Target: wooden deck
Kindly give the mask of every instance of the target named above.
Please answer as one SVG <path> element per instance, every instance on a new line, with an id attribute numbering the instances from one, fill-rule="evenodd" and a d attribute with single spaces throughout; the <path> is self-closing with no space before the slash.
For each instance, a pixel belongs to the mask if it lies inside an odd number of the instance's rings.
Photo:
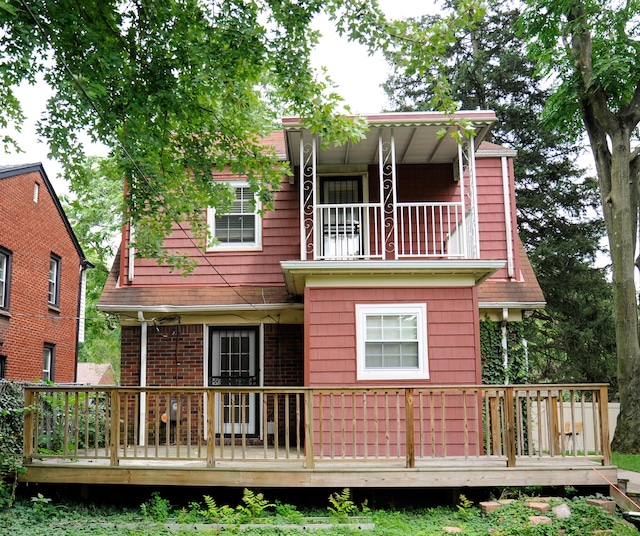
<path id="1" fill-rule="evenodd" d="M 611 466 L 606 385 L 578 385 L 476 386 L 391 387 L 328 389 L 300 388 L 124 388 L 28 387 L 25 393 L 26 406 L 33 409 L 25 417 L 24 472 L 19 479 L 24 482 L 59 483 L 245 487 L 305 487 L 440 488 L 571 485 L 576 486 L 604 486 L 617 481 L 617 469 Z M 591 426 L 583 427 L 588 413 Z"/>

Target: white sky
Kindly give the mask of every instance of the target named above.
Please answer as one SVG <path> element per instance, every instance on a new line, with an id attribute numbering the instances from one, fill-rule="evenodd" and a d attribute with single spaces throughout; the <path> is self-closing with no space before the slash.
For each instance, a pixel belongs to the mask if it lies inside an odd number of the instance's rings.
<path id="1" fill-rule="evenodd" d="M 340 93 L 353 112 L 363 114 L 379 112 L 387 106 L 387 100 L 380 86 L 387 78 L 388 68 L 381 55 L 369 56 L 364 47 L 349 42 L 332 31 L 328 18 L 316 21 L 324 35 L 313 56 L 314 63 L 319 67 L 324 65 Z M 69 190 L 64 180 L 58 177 L 61 170 L 60 164 L 47 158 L 48 146 L 44 143 L 39 141 L 35 132 L 35 124 L 43 112 L 46 100 L 50 94 L 50 90 L 44 83 L 34 86 L 24 85 L 20 87 L 18 96 L 28 117 L 20 134 L 14 134 L 24 152 L 17 154 L 0 154 L 0 160 L 3 165 L 42 162 L 49 178 L 52 182 L 58 194 L 65 193 Z M 379 0 L 379 5 L 390 18 L 400 18 L 417 16 L 434 11 L 434 2 L 424 2 L 420 0 Z M 95 154 L 106 154 L 103 148 L 95 147 Z"/>

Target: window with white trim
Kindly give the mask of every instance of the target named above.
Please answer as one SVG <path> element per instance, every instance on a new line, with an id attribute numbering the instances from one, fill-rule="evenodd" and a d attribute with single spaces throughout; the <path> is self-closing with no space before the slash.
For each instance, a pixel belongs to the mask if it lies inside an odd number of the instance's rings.
<path id="1" fill-rule="evenodd" d="M 45 343 L 44 347 L 43 360 L 43 364 L 42 381 L 54 381 L 54 372 L 55 350 L 55 345 L 49 343 Z"/>
<path id="2" fill-rule="evenodd" d="M 235 198 L 228 213 L 218 215 L 214 209 L 209 209 L 208 217 L 211 235 L 215 240 L 214 244 L 211 249 L 216 250 L 222 249 L 237 250 L 261 249 L 261 217 L 259 213 L 259 201 L 255 193 L 251 191 L 248 182 L 231 182 L 231 186 L 235 189 Z"/>
<path id="3" fill-rule="evenodd" d="M 426 304 L 356 304 L 357 340 L 357 379 L 362 380 L 429 379 L 426 319 Z"/>
<path id="4" fill-rule="evenodd" d="M 9 306 L 10 281 L 11 261 L 11 253 L 7 250 L 0 247 L 0 309 L 7 310 Z"/>
<path id="5" fill-rule="evenodd" d="M 57 255 L 51 254 L 50 261 L 48 284 L 48 304 L 57 307 L 59 306 L 60 284 L 60 269 L 61 259 Z"/>

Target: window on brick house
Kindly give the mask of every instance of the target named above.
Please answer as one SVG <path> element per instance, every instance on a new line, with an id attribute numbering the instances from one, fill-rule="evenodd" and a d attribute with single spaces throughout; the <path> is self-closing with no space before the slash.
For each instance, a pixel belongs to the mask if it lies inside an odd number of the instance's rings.
<path id="1" fill-rule="evenodd" d="M 426 304 L 365 304 L 356 306 L 357 336 L 357 376 L 360 380 L 429 379 L 427 351 Z"/>
<path id="2" fill-rule="evenodd" d="M 10 282 L 11 262 L 11 253 L 7 250 L 0 247 L 0 309 L 7 310 L 9 307 Z"/>
<path id="3" fill-rule="evenodd" d="M 60 270 L 61 258 L 51 253 L 50 262 L 48 284 L 48 304 L 55 306 L 59 306 L 60 284 Z"/>
<path id="4" fill-rule="evenodd" d="M 44 346 L 43 358 L 43 362 L 42 381 L 54 381 L 55 348 L 55 345 L 47 343 L 46 342 Z"/>
<path id="5" fill-rule="evenodd" d="M 259 213 L 259 200 L 249 187 L 248 183 L 242 182 L 231 182 L 235 192 L 235 199 L 228 213 L 224 214 L 216 214 L 215 209 L 209 209 L 208 219 L 211 234 L 216 240 L 211 249 L 216 250 L 252 250 L 261 248 L 261 217 Z"/>
<path id="6" fill-rule="evenodd" d="M 0 355 L 0 379 L 4 379 L 6 375 L 6 363 L 7 357 L 3 355 Z"/>

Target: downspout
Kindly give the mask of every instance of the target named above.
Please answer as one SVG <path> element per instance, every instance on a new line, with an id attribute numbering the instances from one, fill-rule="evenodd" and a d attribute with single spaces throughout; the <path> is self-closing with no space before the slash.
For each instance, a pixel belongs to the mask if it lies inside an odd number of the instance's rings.
<path id="1" fill-rule="evenodd" d="M 86 315 L 85 311 L 86 305 L 86 269 L 95 267 L 92 263 L 81 257 L 80 266 L 79 290 L 78 301 L 78 309 L 77 313 L 78 321 L 76 332 L 75 359 L 74 376 L 74 383 L 77 383 L 77 366 L 79 354 L 79 344 L 85 341 L 85 319 Z"/>
<path id="2" fill-rule="evenodd" d="M 508 369 L 509 365 L 508 342 L 507 321 L 508 323 L 508 308 L 503 308 L 502 312 L 502 316 L 501 329 L 502 335 L 501 340 L 502 344 L 503 360 L 504 375 L 505 385 L 509 385 L 510 381 Z"/>
<path id="3" fill-rule="evenodd" d="M 514 265 L 514 259 L 511 212 L 510 190 L 508 170 L 506 157 L 502 157 L 502 171 L 503 193 L 503 197 L 505 216 L 505 228 L 507 251 L 507 263 L 508 277 L 513 279 L 515 274 Z"/>
<path id="4" fill-rule="evenodd" d="M 138 320 L 141 324 L 140 355 L 140 387 L 147 387 L 147 337 L 148 323 L 142 311 L 138 311 Z M 146 422 L 146 392 L 142 391 L 140 393 L 139 408 L 139 418 L 138 422 L 140 423 L 139 430 L 139 445 L 144 447 L 146 439 L 144 431 L 145 429 L 144 423 Z"/>

